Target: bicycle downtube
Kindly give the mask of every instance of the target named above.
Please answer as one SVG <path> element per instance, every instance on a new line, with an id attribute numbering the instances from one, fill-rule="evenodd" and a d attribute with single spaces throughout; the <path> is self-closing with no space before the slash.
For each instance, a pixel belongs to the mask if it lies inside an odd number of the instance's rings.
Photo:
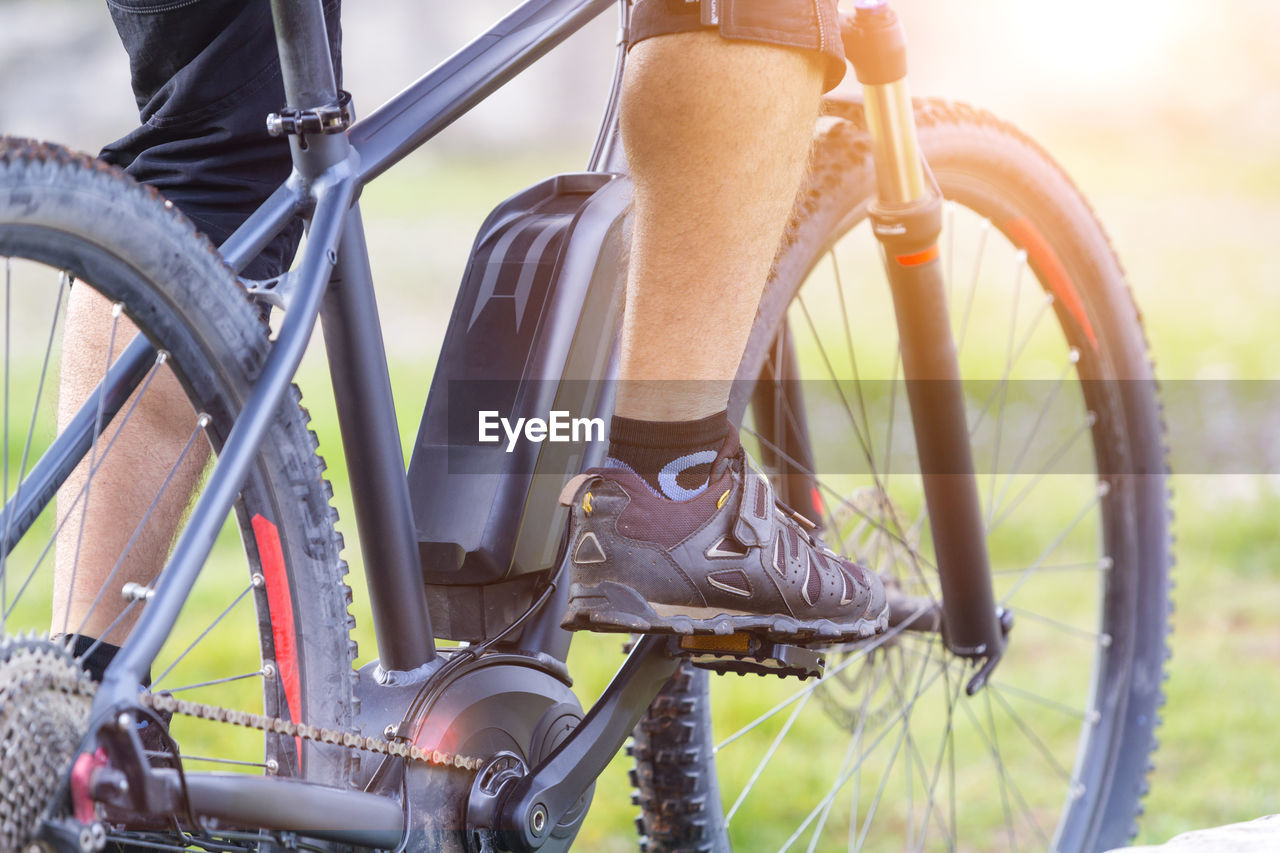
<path id="1" fill-rule="evenodd" d="M 937 242 L 941 229 L 941 197 L 927 172 L 920 153 L 908 84 L 905 41 L 900 21 L 884 0 L 862 0 L 844 34 L 845 49 L 863 86 L 867 124 L 872 139 L 878 198 L 869 212 L 874 231 L 881 244 L 900 336 L 902 364 L 940 580 L 945 642 L 954 655 L 987 661 L 968 686 L 970 694 L 979 689 L 1003 651 L 1004 627 L 993 596 L 983 521 L 973 463 L 955 343 L 952 336 Z"/>

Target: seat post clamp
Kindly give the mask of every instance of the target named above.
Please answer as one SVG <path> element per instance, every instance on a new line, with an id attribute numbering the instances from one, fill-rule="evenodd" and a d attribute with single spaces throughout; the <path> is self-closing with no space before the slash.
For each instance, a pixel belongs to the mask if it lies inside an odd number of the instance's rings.
<path id="1" fill-rule="evenodd" d="M 277 137 L 287 134 L 296 134 L 302 136 L 309 134 L 332 134 L 345 132 L 352 123 L 351 94 L 344 90 L 339 90 L 337 102 L 309 109 L 288 109 L 267 115 L 266 126 L 269 135 Z"/>

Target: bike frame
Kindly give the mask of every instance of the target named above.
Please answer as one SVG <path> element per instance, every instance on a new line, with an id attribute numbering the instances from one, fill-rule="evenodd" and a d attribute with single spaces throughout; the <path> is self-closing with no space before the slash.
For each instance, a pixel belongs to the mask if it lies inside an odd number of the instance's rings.
<path id="1" fill-rule="evenodd" d="M 317 319 L 322 323 L 363 553 L 381 663 L 386 671 L 410 673 L 432 662 L 435 652 L 400 441 L 366 244 L 356 199 L 363 185 L 409 154 L 612 4 L 614 0 L 528 0 L 496 25 L 344 133 L 290 136 L 295 172 L 220 248 L 232 269 L 241 269 L 298 215 L 310 218 L 308 241 L 288 278 L 289 309 L 256 386 L 226 441 L 206 487 L 129 642 L 108 671 L 102 690 L 117 702 L 134 691 L 168 635 L 242 483 L 273 412 L 294 376 Z M 305 111 L 335 103 L 338 98 L 319 1 L 272 0 L 288 108 Z M 616 129 L 618 74 L 592 167 L 603 167 Z"/>
<path id="2" fill-rule="evenodd" d="M 270 285 L 288 310 L 266 363 L 136 627 L 109 669 L 94 701 L 93 720 L 108 721 L 135 705 L 140 684 L 175 623 L 301 360 L 317 318 L 323 326 L 374 618 L 381 667 L 402 684 L 426 677 L 438 667 L 404 462 L 357 197 L 366 185 L 618 0 L 529 0 L 346 132 L 290 135 L 293 175 L 220 247 L 224 260 L 238 272 L 297 216 L 309 220 L 308 240 L 293 270 Z M 946 396 L 957 392 L 955 355 L 943 302 L 919 298 L 921 287 L 942 286 L 935 263 L 907 263 L 887 250 L 886 261 L 899 310 L 906 377 L 931 381 L 910 390 L 917 440 L 939 487 L 926 489 L 931 518 L 950 518 L 938 547 L 948 642 L 956 653 L 998 659 L 1001 634 L 991 596 L 981 524 L 968 526 L 978 507 L 961 399 Z M 542 825 L 568 810 L 609 761 L 676 664 L 663 639 L 650 637 L 639 642 L 600 699 L 562 746 L 518 783 L 493 825 L 522 847 L 541 844 L 530 815 L 542 808 Z M 271 817 L 244 811 L 255 797 L 229 797 L 241 777 L 220 781 L 215 774 L 187 774 L 185 793 L 206 803 L 229 803 L 221 817 L 270 828 L 305 830 L 352 843 L 390 846 L 404 826 L 400 808 L 371 793 L 329 791 L 299 782 L 272 779 Z M 339 104 L 320 0 L 271 0 L 289 110 L 309 111 Z M 43 506 L 86 451 L 96 412 L 85 412 L 55 442 L 58 470 L 37 470 L 42 488 L 21 491 L 23 503 L 5 510 L 19 522 Z M 890 144 L 876 151 L 884 204 L 872 216 L 878 227 L 913 221 L 929 203 L 927 196 L 885 198 L 885 185 L 920 164 L 912 145 Z M 626 50 L 620 46 L 609 103 L 588 167 L 593 172 L 625 172 L 617 132 L 617 108 Z M 107 418 L 127 399 L 153 356 L 144 339 L 131 344 L 104 379 Z M 868 112 L 874 95 L 899 99 L 875 110 L 902 123 L 904 89 L 868 86 Z M 532 619 L 529 637 L 549 638 L 559 617 L 554 600 Z M 976 589 L 954 610 L 949 607 L 951 589 Z M 564 659 L 563 641 L 542 639 L 554 656 Z M 909 97 L 904 118 L 914 140 Z"/>

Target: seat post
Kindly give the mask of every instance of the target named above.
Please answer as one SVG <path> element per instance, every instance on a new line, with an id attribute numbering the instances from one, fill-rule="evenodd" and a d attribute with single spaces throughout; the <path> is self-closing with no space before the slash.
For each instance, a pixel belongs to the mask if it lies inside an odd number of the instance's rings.
<path id="1" fill-rule="evenodd" d="M 306 181 L 314 180 L 327 169 L 347 159 L 350 149 L 345 130 L 351 120 L 347 105 L 340 102 L 328 39 L 322 0 L 270 0 L 286 100 L 281 113 L 263 117 L 272 136 L 288 134 L 294 170 Z M 290 127 L 282 114 L 290 115 L 297 124 Z"/>
<path id="2" fill-rule="evenodd" d="M 270 0 L 288 108 L 304 110 L 331 104 L 337 100 L 337 90 L 321 0 Z"/>

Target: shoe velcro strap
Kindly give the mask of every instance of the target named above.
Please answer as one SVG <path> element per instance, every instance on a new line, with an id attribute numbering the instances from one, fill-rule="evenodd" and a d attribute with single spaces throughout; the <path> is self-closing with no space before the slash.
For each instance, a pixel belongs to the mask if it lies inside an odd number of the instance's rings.
<path id="1" fill-rule="evenodd" d="M 745 546 L 764 546 L 772 541 L 775 520 L 774 515 L 775 498 L 772 486 L 767 477 L 748 463 L 744 467 L 744 479 L 742 496 L 738 509 L 738 515 L 734 530 L 734 537 Z"/>

